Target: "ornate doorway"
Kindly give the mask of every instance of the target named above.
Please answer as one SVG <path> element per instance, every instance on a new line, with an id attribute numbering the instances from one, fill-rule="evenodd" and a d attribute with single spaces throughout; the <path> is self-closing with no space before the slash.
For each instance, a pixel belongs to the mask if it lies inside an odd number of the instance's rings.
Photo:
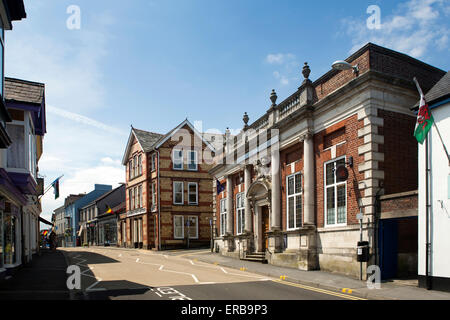
<path id="1" fill-rule="evenodd" d="M 262 251 L 264 252 L 268 247 L 268 238 L 267 231 L 268 233 L 270 229 L 269 222 L 269 210 L 268 206 L 263 206 L 262 208 L 261 206 L 262 222 Z"/>

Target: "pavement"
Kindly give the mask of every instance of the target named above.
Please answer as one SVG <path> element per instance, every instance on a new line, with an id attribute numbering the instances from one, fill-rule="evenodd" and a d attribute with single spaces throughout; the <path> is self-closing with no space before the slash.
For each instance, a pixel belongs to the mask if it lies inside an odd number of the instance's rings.
<path id="1" fill-rule="evenodd" d="M 58 250 L 53 252 L 48 249 L 41 249 L 40 254 L 34 255 L 32 261 L 28 264 L 20 267 L 11 275 L 0 282 L 0 300 L 69 300 L 71 295 L 66 285 L 66 273 L 67 265 L 66 260 L 62 252 Z"/>
<path id="2" fill-rule="evenodd" d="M 181 255 L 187 258 L 218 265 L 241 270 L 245 269 L 246 271 L 266 276 L 283 279 L 285 281 L 328 290 L 337 292 L 341 292 L 363 298 L 378 300 L 450 300 L 450 293 L 419 288 L 417 281 L 405 280 L 382 281 L 380 288 L 369 289 L 366 282 L 351 278 L 343 275 L 320 271 L 305 271 L 255 262 L 241 260 L 212 253 L 208 249 L 201 252 L 196 251 L 188 252 L 174 251 L 170 254 L 177 255 Z"/>

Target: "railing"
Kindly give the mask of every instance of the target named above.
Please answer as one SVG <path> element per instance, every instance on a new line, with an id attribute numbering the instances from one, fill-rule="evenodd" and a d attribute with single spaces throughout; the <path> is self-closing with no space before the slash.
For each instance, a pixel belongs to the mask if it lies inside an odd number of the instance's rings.
<path id="1" fill-rule="evenodd" d="M 266 128 L 268 125 L 268 123 L 269 119 L 267 113 L 266 115 L 262 117 L 253 123 L 251 126 L 252 129 L 258 130 Z"/>
<path id="2" fill-rule="evenodd" d="M 297 94 L 291 98 L 287 100 L 286 100 L 278 106 L 279 110 L 279 119 L 281 119 L 292 113 L 296 110 L 297 110 L 300 105 L 300 95 Z"/>

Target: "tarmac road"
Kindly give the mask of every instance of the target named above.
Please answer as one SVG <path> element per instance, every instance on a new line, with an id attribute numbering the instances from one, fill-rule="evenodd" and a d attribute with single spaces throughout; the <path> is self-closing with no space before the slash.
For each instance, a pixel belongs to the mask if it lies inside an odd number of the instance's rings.
<path id="1" fill-rule="evenodd" d="M 84 299 L 95 300 L 190 300 L 360 300 L 360 298 L 342 293 L 306 286 L 247 272 L 189 259 L 185 254 L 178 255 L 169 253 L 115 248 L 92 247 L 94 248 L 61 248 L 67 259 L 69 265 L 77 265 L 81 272 L 81 293 Z"/>

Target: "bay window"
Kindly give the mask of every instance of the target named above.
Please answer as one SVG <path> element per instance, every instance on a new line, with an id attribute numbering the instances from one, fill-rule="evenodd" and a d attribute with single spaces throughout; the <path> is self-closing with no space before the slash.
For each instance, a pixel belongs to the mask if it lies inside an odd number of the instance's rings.
<path id="1" fill-rule="evenodd" d="M 12 140 L 12 144 L 10 146 L 7 150 L 7 168 L 17 168 L 26 169 L 25 158 L 26 153 L 25 152 L 25 129 L 23 125 L 7 124 L 6 126 L 8 134 Z"/>

